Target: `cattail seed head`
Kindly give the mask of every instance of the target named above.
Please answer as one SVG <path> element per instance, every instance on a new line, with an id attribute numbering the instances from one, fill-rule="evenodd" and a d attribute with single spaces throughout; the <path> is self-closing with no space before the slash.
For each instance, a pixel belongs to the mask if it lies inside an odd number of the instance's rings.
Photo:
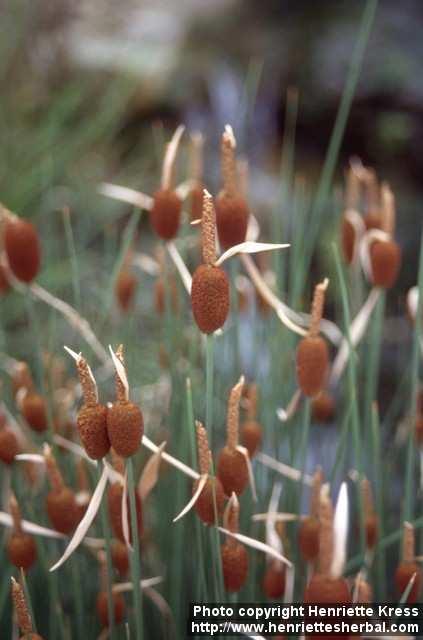
<path id="1" fill-rule="evenodd" d="M 332 422 L 335 416 L 335 402 L 333 397 L 330 393 L 326 391 L 322 391 L 319 395 L 313 397 L 311 405 L 312 413 L 313 420 L 319 423 L 328 423 Z"/>
<path id="2" fill-rule="evenodd" d="M 341 244 L 343 252 L 344 258 L 347 264 L 351 264 L 353 260 L 355 254 L 355 250 L 357 238 L 356 230 L 352 222 L 348 218 L 344 217 L 341 224 Z"/>
<path id="3" fill-rule="evenodd" d="M 209 525 L 214 524 L 217 519 L 222 515 L 225 498 L 224 490 L 219 478 L 208 476 L 207 481 L 200 495 L 195 504 L 195 510 L 202 521 Z M 194 481 L 193 495 L 197 489 L 200 479 Z M 216 505 L 216 515 L 215 512 L 215 503 Z"/>
<path id="4" fill-rule="evenodd" d="M 221 550 L 222 567 L 224 580 L 225 589 L 230 592 L 238 592 L 246 582 L 248 574 L 248 568 L 249 564 L 247 551 L 244 545 L 235 540 L 236 541 L 227 541 L 222 545 Z"/>
<path id="5" fill-rule="evenodd" d="M 8 292 L 10 288 L 10 284 L 7 275 L 5 267 L 0 263 L 0 295 L 4 295 Z"/>
<path id="6" fill-rule="evenodd" d="M 31 429 L 37 432 L 42 432 L 46 430 L 48 426 L 46 406 L 44 398 L 35 392 L 29 392 L 23 397 L 21 405 L 21 411 L 23 416 Z"/>
<path id="7" fill-rule="evenodd" d="M 108 488 L 108 505 L 112 530 L 116 538 L 123 542 L 125 541 L 122 520 L 122 506 L 123 486 L 119 482 L 115 482 Z M 143 528 L 142 507 L 141 499 L 136 491 L 135 496 L 137 520 L 137 527 L 139 532 L 141 533 Z M 128 528 L 130 534 L 130 539 L 132 542 L 132 530 L 130 516 L 130 506 L 129 495 L 127 498 Z"/>
<path id="8" fill-rule="evenodd" d="M 127 312 L 132 305 L 138 282 L 136 277 L 127 267 L 123 267 L 120 272 L 116 280 L 115 289 L 115 294 L 120 308 L 123 312 Z"/>
<path id="9" fill-rule="evenodd" d="M 170 307 L 175 316 L 179 311 L 179 302 L 177 285 L 173 273 L 166 278 L 166 285 L 164 279 L 161 275 L 155 282 L 154 289 L 154 305 L 157 315 L 164 315 L 166 308 L 166 294 L 168 293 L 170 297 Z M 165 290 L 168 289 L 168 292 Z"/>
<path id="10" fill-rule="evenodd" d="M 217 464 L 217 475 L 221 482 L 226 495 L 230 495 L 234 491 L 237 495 L 241 495 L 247 486 L 249 481 L 248 469 L 245 458 L 239 450 L 226 446 L 220 452 Z"/>
<path id="11" fill-rule="evenodd" d="M 286 582 L 286 573 L 284 565 L 276 560 L 269 563 L 265 572 L 262 585 L 263 591 L 268 599 L 279 599 L 284 595 Z"/>
<path id="12" fill-rule="evenodd" d="M 298 344 L 296 356 L 296 366 L 298 383 L 301 390 L 306 397 L 313 397 L 319 394 L 322 390 L 325 384 L 329 365 L 329 353 L 326 341 L 320 336 L 313 337 L 311 336 L 306 336 Z"/>
<path id="13" fill-rule="evenodd" d="M 153 206 L 150 212 L 150 219 L 152 227 L 159 237 L 167 241 L 172 239 L 177 235 L 179 228 L 181 215 L 182 201 L 173 189 L 160 189 L 153 195 Z"/>
<path id="14" fill-rule="evenodd" d="M 411 579 L 415 574 L 414 582 L 410 591 L 406 603 L 412 604 L 418 601 L 421 588 L 422 574 L 420 566 L 414 562 L 406 562 L 400 562 L 396 570 L 394 579 L 398 595 L 401 596 L 408 586 Z"/>
<path id="15" fill-rule="evenodd" d="M 108 599 L 107 592 L 102 590 L 97 596 L 96 603 L 96 609 L 98 617 L 102 627 L 109 627 Z M 123 622 L 125 614 L 125 602 L 123 596 L 119 593 L 112 592 L 112 595 L 114 611 L 114 621 L 117 625 Z"/>
<path id="16" fill-rule="evenodd" d="M 246 447 L 250 458 L 254 456 L 260 447 L 262 442 L 262 428 L 260 424 L 255 420 L 248 420 L 243 423 L 241 430 L 241 439 L 242 445 Z"/>
<path id="17" fill-rule="evenodd" d="M 41 253 L 38 233 L 32 223 L 28 221 L 14 216 L 7 218 L 4 228 L 4 246 L 8 261 L 9 266 L 12 272 L 17 279 L 26 283 L 30 283 L 37 275 L 39 271 L 41 259 Z"/>
<path id="18" fill-rule="evenodd" d="M 118 572 L 121 577 L 127 575 L 129 568 L 129 560 L 128 549 L 126 545 L 120 540 L 112 540 L 111 551 L 112 562 L 114 567 Z"/>
<path id="19" fill-rule="evenodd" d="M 61 533 L 68 534 L 74 529 L 78 521 L 78 509 L 74 492 L 69 488 L 64 486 L 60 491 L 50 491 L 47 496 L 46 503 L 47 512 L 50 520 L 54 528 Z"/>
<path id="20" fill-rule="evenodd" d="M 366 544 L 368 549 L 372 549 L 376 544 L 378 539 L 379 525 L 378 519 L 377 515 L 374 513 L 369 515 L 365 519 L 365 530 Z"/>
<path id="21" fill-rule="evenodd" d="M 343 577 L 333 578 L 326 574 L 314 574 L 306 588 L 304 596 L 304 604 L 312 603 L 325 604 L 350 604 L 352 600 L 349 587 L 347 582 Z"/>
<path id="22" fill-rule="evenodd" d="M 78 413 L 77 420 L 78 431 L 83 445 L 89 457 L 95 460 L 103 458 L 108 452 L 110 448 L 110 442 L 107 429 L 107 408 L 101 404 L 91 405 L 84 404 Z"/>
<path id="23" fill-rule="evenodd" d="M 209 334 L 221 328 L 224 324 L 228 316 L 230 300 L 229 291 L 229 281 L 225 272 L 221 267 L 202 264 L 198 267 L 194 273 L 192 281 L 191 296 L 191 301 L 194 318 L 200 330 L 205 334 Z"/>
<path id="24" fill-rule="evenodd" d="M 22 638 L 34 640 L 44 640 L 37 634 L 33 633 L 33 626 L 28 606 L 25 597 L 24 591 L 21 585 L 12 577 L 11 579 L 12 585 L 12 599 L 16 615 L 18 626 L 22 634 Z"/>
<path id="25" fill-rule="evenodd" d="M 14 432 L 9 428 L 5 426 L 0 428 L 0 460 L 4 463 L 10 465 L 14 462 L 15 456 L 19 453 L 20 449 L 19 445 L 18 440 Z"/>
<path id="26" fill-rule="evenodd" d="M 314 562 L 317 558 L 319 554 L 319 549 L 320 525 L 318 519 L 313 516 L 308 516 L 301 522 L 298 534 L 298 543 L 301 556 L 307 562 Z"/>
<path id="27" fill-rule="evenodd" d="M 387 289 L 391 288 L 396 282 L 401 266 L 401 251 L 397 243 L 392 240 L 380 241 L 382 240 L 374 240 L 370 247 L 370 254 L 372 278 L 374 285 Z"/>
<path id="28" fill-rule="evenodd" d="M 36 560 L 37 556 L 37 549 L 33 537 L 25 533 L 18 534 L 12 534 L 7 542 L 7 552 L 9 560 L 14 566 L 20 569 L 21 567 L 24 571 L 28 571 L 32 567 Z"/>

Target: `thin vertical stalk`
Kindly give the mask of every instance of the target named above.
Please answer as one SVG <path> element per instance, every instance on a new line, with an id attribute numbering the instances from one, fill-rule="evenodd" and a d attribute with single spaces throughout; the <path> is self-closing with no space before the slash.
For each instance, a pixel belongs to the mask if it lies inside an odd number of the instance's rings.
<path id="1" fill-rule="evenodd" d="M 68 207 L 63 207 L 62 214 L 68 252 L 70 257 L 72 273 L 72 280 L 74 304 L 76 309 L 81 312 L 82 310 L 80 284 L 80 278 L 78 261 L 76 252 L 73 232 L 71 220 L 70 215 L 71 217 L 70 211 Z"/>
<path id="2" fill-rule="evenodd" d="M 111 535 L 107 502 L 103 499 L 100 506 L 100 514 L 102 531 L 105 541 L 106 566 L 107 568 L 107 599 L 109 626 L 110 638 L 113 640 L 116 636 L 114 612 L 114 604 L 112 592 L 112 581 L 113 571 L 111 553 Z M 99 480 L 99 471 L 97 477 Z"/>
<path id="3" fill-rule="evenodd" d="M 210 450 L 213 450 L 213 393 L 214 371 L 214 334 L 208 334 L 206 338 L 206 427 L 208 434 Z"/>
<path id="4" fill-rule="evenodd" d="M 137 516 L 135 494 L 136 487 L 134 477 L 133 462 L 130 457 L 127 461 L 127 473 L 128 489 L 130 505 L 130 514 L 132 537 L 133 549 L 129 554 L 130 559 L 131 577 L 133 584 L 133 597 L 135 613 L 136 639 L 142 640 L 143 636 L 142 615 L 142 598 L 140 582 L 141 578 L 139 535 L 137 521 Z"/>

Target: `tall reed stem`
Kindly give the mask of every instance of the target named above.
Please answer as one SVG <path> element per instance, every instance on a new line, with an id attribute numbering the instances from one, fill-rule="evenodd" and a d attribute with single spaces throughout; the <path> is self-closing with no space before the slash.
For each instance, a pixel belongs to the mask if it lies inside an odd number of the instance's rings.
<path id="1" fill-rule="evenodd" d="M 137 517 L 135 493 L 136 488 L 134 479 L 133 462 L 130 457 L 127 461 L 127 472 L 128 490 L 130 505 L 130 515 L 132 535 L 133 550 L 129 553 L 130 559 L 131 578 L 133 585 L 133 599 L 135 612 L 136 634 L 136 640 L 142 640 L 143 635 L 142 616 L 142 598 L 140 582 L 141 578 L 140 558 L 139 535 L 137 521 Z"/>

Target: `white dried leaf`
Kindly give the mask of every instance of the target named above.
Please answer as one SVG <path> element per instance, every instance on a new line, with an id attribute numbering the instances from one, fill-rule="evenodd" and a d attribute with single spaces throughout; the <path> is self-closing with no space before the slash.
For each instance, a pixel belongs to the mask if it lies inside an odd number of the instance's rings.
<path id="1" fill-rule="evenodd" d="M 128 493 L 127 474 L 127 470 L 125 470 L 123 485 L 122 497 L 121 504 L 121 510 L 122 528 L 124 540 L 127 548 L 131 551 L 134 551 L 130 541 L 129 523 L 128 512 Z"/>
<path id="2" fill-rule="evenodd" d="M 312 486 L 313 481 L 313 477 L 308 474 L 304 473 L 304 475 L 301 471 L 274 459 L 266 454 L 261 452 L 256 454 L 256 459 L 264 465 L 276 471 L 282 475 L 295 481 L 303 481 L 307 486 Z"/>
<path id="3" fill-rule="evenodd" d="M 98 191 L 103 195 L 110 198 L 131 204 L 141 209 L 149 211 L 153 206 L 153 198 L 139 191 L 122 186 L 109 183 L 101 183 L 99 186 Z"/>
<path id="4" fill-rule="evenodd" d="M 191 275 L 176 246 L 173 242 L 167 242 L 166 247 L 171 258 L 180 276 L 185 289 L 190 296 L 190 292 L 191 294 L 192 279 Z"/>
<path id="5" fill-rule="evenodd" d="M 218 527 L 218 530 L 222 533 L 228 536 L 232 537 L 236 539 L 240 542 L 252 548 L 265 553 L 282 562 L 288 566 L 292 566 L 292 563 L 285 557 L 277 552 L 266 544 L 262 542 L 239 533 L 233 533 L 226 529 L 222 527 Z"/>
<path id="6" fill-rule="evenodd" d="M 174 523 L 180 519 L 188 513 L 195 505 L 202 491 L 205 486 L 208 479 L 208 475 L 203 475 L 200 477 L 200 481 L 196 490 L 192 497 L 188 503 L 183 509 L 173 520 Z"/>
<path id="7" fill-rule="evenodd" d="M 257 502 L 257 494 L 254 476 L 250 457 L 247 448 L 239 445 L 235 448 L 244 456 L 247 467 L 250 487 L 251 489 L 253 500 L 255 502 Z"/>
<path id="8" fill-rule="evenodd" d="M 296 412 L 299 406 L 301 398 L 301 390 L 297 389 L 294 393 L 288 405 L 287 405 L 286 409 L 280 408 L 277 409 L 277 416 L 280 421 L 285 422 L 289 420 Z"/>
<path id="9" fill-rule="evenodd" d="M 150 457 L 143 470 L 138 485 L 138 492 L 142 502 L 144 501 L 155 486 L 158 480 L 162 453 L 167 443 L 163 441 L 155 453 Z"/>
<path id="10" fill-rule="evenodd" d="M 340 489 L 336 506 L 334 518 L 334 543 L 333 558 L 330 572 L 333 577 L 338 577 L 342 575 L 344 569 L 346 557 L 347 547 L 348 528 L 349 518 L 348 492 L 346 483 L 343 482 Z"/>
<path id="11" fill-rule="evenodd" d="M 187 465 L 167 453 L 163 451 L 162 454 L 162 458 L 172 466 L 178 469 L 188 476 L 194 479 L 194 480 L 199 478 L 200 474 Z M 159 447 L 154 443 L 144 434 L 142 438 L 142 443 L 145 447 L 151 451 L 156 452 L 158 451 Z"/>
<path id="12" fill-rule="evenodd" d="M 25 532 L 41 536 L 53 538 L 62 539 L 66 538 L 65 535 L 57 531 L 44 527 L 32 522 L 22 519 L 22 527 Z M 13 520 L 10 514 L 2 511 L 0 511 L 0 524 L 9 527 L 13 527 L 14 525 Z"/>
<path id="13" fill-rule="evenodd" d="M 216 266 L 220 266 L 227 260 L 237 254 L 248 254 L 261 252 L 265 252 L 274 250 L 287 248 L 291 245 L 287 244 L 277 244 L 261 243 L 255 242 L 248 241 L 235 245 L 224 252 L 216 262 Z"/>

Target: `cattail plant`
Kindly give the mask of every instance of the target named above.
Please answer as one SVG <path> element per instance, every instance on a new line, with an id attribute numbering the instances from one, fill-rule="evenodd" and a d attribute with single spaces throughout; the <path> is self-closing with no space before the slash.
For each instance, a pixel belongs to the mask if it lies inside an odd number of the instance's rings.
<path id="1" fill-rule="evenodd" d="M 128 548 L 125 543 L 118 539 L 113 539 L 111 546 L 111 557 L 113 566 L 122 578 L 127 575 L 129 568 L 129 561 Z"/>
<path id="2" fill-rule="evenodd" d="M 281 562 L 273 558 L 267 565 L 262 583 L 262 589 L 267 598 L 272 599 L 279 599 L 284 595 L 286 583 L 286 572 L 285 565 Z"/>
<path id="3" fill-rule="evenodd" d="M 209 448 L 206 430 L 200 422 L 196 421 L 197 445 L 200 476 L 195 482 L 193 488 L 193 495 L 197 492 L 202 481 L 204 484 L 195 504 L 195 510 L 202 521 L 210 525 L 216 522 L 216 521 L 222 513 L 225 499 L 223 487 L 221 482 L 218 477 L 214 477 L 210 475 L 211 453 Z M 202 479 L 206 478 L 205 483 Z"/>
<path id="4" fill-rule="evenodd" d="M 7 426 L 6 416 L 0 411 L 0 459 L 4 464 L 11 465 L 14 461 L 15 455 L 19 454 L 20 448 L 17 436 L 11 428 Z"/>
<path id="5" fill-rule="evenodd" d="M 225 322 L 229 311 L 229 282 L 225 272 L 220 266 L 216 266 L 215 221 L 215 213 L 211 195 L 204 189 L 203 200 L 202 225 L 202 241 L 203 263 L 196 270 L 192 278 L 191 301 L 194 318 L 200 330 L 205 334 L 209 334 L 221 328 Z"/>
<path id="6" fill-rule="evenodd" d="M 116 280 L 115 287 L 115 295 L 121 311 L 128 312 L 133 303 L 138 283 L 137 278 L 131 268 L 132 251 L 130 249 L 126 255 Z"/>
<path id="7" fill-rule="evenodd" d="M 327 279 L 322 283 L 318 284 L 315 288 L 312 307 L 310 327 L 307 335 L 298 344 L 296 355 L 296 364 L 298 384 L 302 392 L 305 396 L 312 397 L 316 396 L 321 392 L 324 387 L 329 366 L 329 355 L 327 343 L 319 334 L 320 326 L 328 280 Z"/>
<path id="8" fill-rule="evenodd" d="M 390 188 L 387 184 L 383 184 L 381 189 L 382 199 L 382 222 L 380 231 L 369 232 L 369 249 L 370 271 L 372 281 L 374 285 L 385 289 L 389 289 L 395 284 L 401 265 L 401 252 L 400 248 L 393 238 L 395 227 L 395 201 L 394 196 Z"/>
<path id="9" fill-rule="evenodd" d="M 370 550 L 374 548 L 377 542 L 379 529 L 378 518 L 374 507 L 373 492 L 369 480 L 363 477 L 361 481 L 361 487 L 364 516 L 365 535 L 367 548 Z"/>
<path id="10" fill-rule="evenodd" d="M 12 492 L 9 501 L 9 508 L 13 522 L 13 530 L 7 542 L 7 552 L 9 560 L 13 565 L 26 571 L 32 567 L 36 560 L 37 556 L 37 550 L 35 542 L 32 536 L 23 531 L 22 524 L 21 512 L 15 496 Z"/>
<path id="11" fill-rule="evenodd" d="M 0 261 L 0 295 L 3 296 L 7 294 L 10 289 L 10 285 L 9 280 L 7 276 L 7 272 L 5 267 Z"/>
<path id="12" fill-rule="evenodd" d="M 360 177 L 356 166 L 352 163 L 347 173 L 347 177 L 345 195 L 345 210 L 342 218 L 341 227 L 341 245 L 344 258 L 347 264 L 353 263 L 357 255 L 358 247 L 365 230 L 365 226 L 358 210 L 360 193 Z"/>
<path id="13" fill-rule="evenodd" d="M 173 186 L 174 180 L 174 167 L 177 150 L 185 127 L 179 126 L 167 147 L 163 163 L 161 186 L 153 195 L 153 204 L 150 214 L 150 219 L 152 227 L 159 237 L 167 241 L 172 239 L 176 236 L 179 229 L 182 204 L 182 200 Z"/>
<path id="14" fill-rule="evenodd" d="M 329 486 L 324 484 L 320 491 L 319 510 L 320 531 L 319 542 L 320 540 L 318 563 L 318 570 L 312 577 L 306 588 L 303 601 L 307 604 L 311 603 L 328 604 L 350 604 L 352 600 L 348 584 L 341 574 L 343 567 L 343 557 L 341 564 L 335 554 L 336 544 L 334 526 L 333 508 L 331 500 L 329 496 Z M 345 553 L 345 548 L 341 550 Z"/>
<path id="15" fill-rule="evenodd" d="M 78 355 L 71 350 L 67 349 L 69 353 L 73 356 L 76 362 L 79 380 L 82 388 L 84 402 L 77 415 L 77 425 L 80 438 L 83 445 L 89 457 L 95 460 L 103 458 L 108 452 L 110 448 L 110 442 L 108 434 L 107 421 L 107 416 L 108 412 L 106 407 L 98 402 L 98 393 L 96 383 L 90 367 L 81 354 Z"/>
<path id="16" fill-rule="evenodd" d="M 221 246 L 226 249 L 245 241 L 247 232 L 249 213 L 248 204 L 237 183 L 237 171 L 235 154 L 236 142 L 231 126 L 227 125 L 222 136 L 221 149 L 221 161 L 223 184 L 223 188 L 216 198 L 216 219 L 219 241 Z"/>
<path id="17" fill-rule="evenodd" d="M 17 405 L 29 427 L 34 431 L 39 432 L 45 431 L 48 427 L 47 409 L 45 400 L 40 394 L 35 391 L 32 377 L 28 365 L 22 362 L 17 364 L 13 373 L 12 384 L 16 397 Z"/>
<path id="18" fill-rule="evenodd" d="M 401 596 L 409 586 L 411 581 L 413 580 L 406 602 L 412 604 L 418 601 L 421 587 L 422 577 L 422 572 L 420 566 L 416 563 L 415 552 L 415 534 L 413 525 L 405 521 L 403 529 L 402 556 L 395 573 L 395 583 L 398 594 Z"/>
<path id="19" fill-rule="evenodd" d="M 367 167 L 362 170 L 362 177 L 365 188 L 365 211 L 364 222 L 367 230 L 376 229 L 381 229 L 383 224 L 383 215 L 381 211 L 381 191 L 375 170 L 371 168 Z"/>
<path id="20" fill-rule="evenodd" d="M 110 348 L 116 370 L 116 377 L 115 375 L 117 401 L 108 407 L 107 416 L 107 429 L 110 442 L 117 455 L 127 458 L 138 451 L 141 441 L 144 429 L 143 416 L 139 407 L 133 403 L 129 401 L 129 387 L 123 362 L 123 347 L 121 344 L 114 355 Z"/>
<path id="21" fill-rule="evenodd" d="M 226 445 L 221 451 L 218 458 L 217 467 L 217 474 L 222 484 L 226 495 L 230 496 L 233 492 L 237 495 L 241 495 L 245 489 L 249 481 L 248 458 L 248 452 L 242 450 L 239 446 L 239 406 L 244 380 L 242 375 L 240 380 L 231 390 L 228 403 L 227 420 L 227 434 Z"/>
<path id="22" fill-rule="evenodd" d="M 19 280 L 25 283 L 30 283 L 37 275 L 40 269 L 41 257 L 41 251 L 38 232 L 31 222 L 15 215 L 0 205 L 0 218 L 3 224 L 3 243 L 9 267 L 14 276 Z"/>
<path id="23" fill-rule="evenodd" d="M 77 505 L 78 514 L 77 521 L 80 522 L 87 510 L 91 498 L 91 494 L 89 482 L 86 469 L 86 460 L 82 458 L 77 462 L 76 469 L 77 484 L 78 490 L 75 496 Z"/>
<path id="24" fill-rule="evenodd" d="M 329 423 L 334 420 L 336 407 L 333 395 L 328 390 L 322 390 L 318 395 L 312 398 L 311 405 L 312 416 L 313 420 L 319 423 Z"/>
<path id="25" fill-rule="evenodd" d="M 75 528 L 78 520 L 78 510 L 75 495 L 71 489 L 65 485 L 63 478 L 56 461 L 49 446 L 45 444 L 44 449 L 44 457 L 48 476 L 50 481 L 51 489 L 46 498 L 46 507 L 49 518 L 54 528 L 61 533 L 68 534 Z"/>
<path id="26" fill-rule="evenodd" d="M 41 636 L 34 632 L 34 628 L 29 609 L 22 586 L 12 577 L 11 579 L 12 585 L 12 599 L 18 626 L 21 632 L 20 640 L 44 640 Z"/>
<path id="27" fill-rule="evenodd" d="M 309 514 L 300 524 L 298 535 L 298 544 L 300 553 L 302 557 L 306 562 L 313 563 L 317 560 L 319 554 L 320 542 L 320 527 L 319 516 L 320 496 L 323 479 L 323 474 L 321 468 L 318 468 L 313 476 L 310 501 L 310 510 Z"/>
<path id="28" fill-rule="evenodd" d="M 256 384 L 249 385 L 246 399 L 247 401 L 247 418 L 243 423 L 241 429 L 241 441 L 243 445 L 247 449 L 250 459 L 253 457 L 261 445 L 262 439 L 262 428 L 260 424 L 257 420 L 257 407 L 258 393 Z"/>
<path id="29" fill-rule="evenodd" d="M 230 535 L 227 535 L 226 541 L 221 547 L 221 555 L 224 584 L 227 591 L 232 592 L 238 592 L 247 581 L 249 563 L 247 550 L 243 544 Z M 233 492 L 225 510 L 224 523 L 225 528 L 232 534 L 238 533 L 239 529 L 239 503 L 236 494 Z"/>
<path id="30" fill-rule="evenodd" d="M 104 551 L 100 551 L 97 556 L 99 564 L 100 580 L 100 590 L 96 599 L 96 612 L 102 627 L 109 627 L 109 615 L 108 602 L 107 585 L 108 581 L 107 572 L 106 555 Z M 123 597 L 120 593 L 112 592 L 113 608 L 113 615 L 115 624 L 120 624 L 123 622 L 125 615 L 125 602 Z"/>

